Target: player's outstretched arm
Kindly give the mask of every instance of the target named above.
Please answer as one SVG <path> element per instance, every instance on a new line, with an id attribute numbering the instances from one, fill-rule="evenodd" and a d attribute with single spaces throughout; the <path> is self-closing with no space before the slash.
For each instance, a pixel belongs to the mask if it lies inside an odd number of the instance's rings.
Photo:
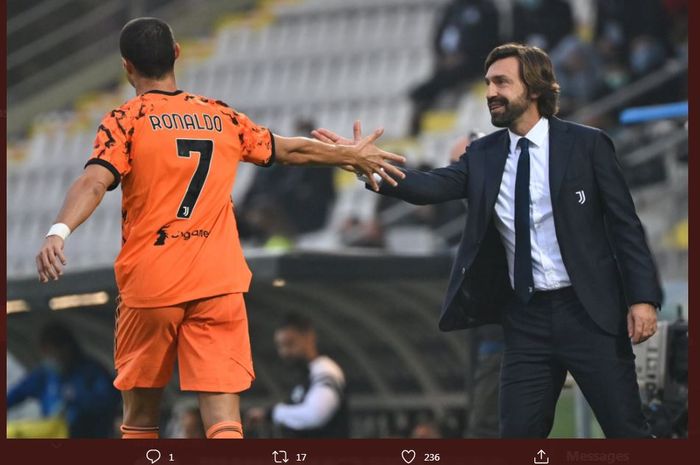
<path id="1" fill-rule="evenodd" d="M 89 217 L 100 203 L 108 187 L 114 183 L 114 175 L 107 169 L 99 165 L 93 164 L 86 167 L 82 175 L 72 184 L 67 193 L 62 207 L 56 219 L 55 224 L 64 224 L 72 232 Z M 40 281 L 44 283 L 52 279 L 56 281 L 63 271 L 63 267 L 67 264 L 63 251 L 65 240 L 60 231 L 53 232 L 53 228 L 45 240 L 36 258 L 36 263 Z"/>
<path id="2" fill-rule="evenodd" d="M 466 197 L 466 187 L 468 180 L 468 165 L 464 156 L 456 162 L 447 167 L 437 168 L 426 172 L 412 169 L 401 168 L 403 175 L 401 184 L 388 184 L 382 182 L 381 172 L 371 177 L 362 172 L 357 172 L 359 178 L 374 190 L 382 194 L 398 198 L 417 205 L 437 204 L 442 202 Z M 324 142 L 342 146 L 356 143 L 361 137 L 361 127 L 360 122 L 356 121 L 353 127 L 353 140 L 347 138 L 327 129 L 321 128 L 312 131 L 312 135 L 317 139 Z M 375 186 L 381 182 L 379 191 Z"/>
<path id="3" fill-rule="evenodd" d="M 403 179 L 404 174 L 389 162 L 405 163 L 404 157 L 379 149 L 374 143 L 383 133 L 383 129 L 378 129 L 371 135 L 356 141 L 350 145 L 331 144 L 308 138 L 300 137 L 285 137 L 274 135 L 275 141 L 275 153 L 276 161 L 283 164 L 298 165 L 304 165 L 309 164 L 338 166 L 365 174 L 373 180 L 371 186 L 375 191 L 379 188 L 371 174 L 378 173 L 384 180 L 392 185 L 397 185 L 397 180 Z"/>

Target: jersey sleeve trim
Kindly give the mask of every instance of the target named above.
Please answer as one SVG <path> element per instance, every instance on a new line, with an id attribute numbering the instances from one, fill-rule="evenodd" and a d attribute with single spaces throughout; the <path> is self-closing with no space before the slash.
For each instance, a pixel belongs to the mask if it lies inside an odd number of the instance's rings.
<path id="1" fill-rule="evenodd" d="M 115 179 L 113 183 L 109 186 L 107 190 L 110 191 L 114 190 L 119 184 L 121 180 L 121 176 L 119 172 L 112 164 L 105 160 L 97 158 L 92 159 L 88 160 L 84 167 L 85 168 L 90 165 L 94 164 L 102 166 L 110 171 L 113 175 Z"/>
<path id="2" fill-rule="evenodd" d="M 264 163 L 257 166 L 260 166 L 266 168 L 270 167 L 274 164 L 276 157 L 275 142 L 274 135 L 270 129 L 268 129 L 269 135 L 270 133 L 271 147 L 271 153 L 270 158 Z"/>

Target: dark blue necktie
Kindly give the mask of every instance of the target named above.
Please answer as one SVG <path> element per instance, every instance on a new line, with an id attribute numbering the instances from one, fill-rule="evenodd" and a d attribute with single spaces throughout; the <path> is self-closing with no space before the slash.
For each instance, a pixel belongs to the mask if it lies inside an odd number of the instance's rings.
<path id="1" fill-rule="evenodd" d="M 532 271 L 532 266 L 530 232 L 530 194 L 529 190 L 530 168 L 529 141 L 524 137 L 519 139 L 518 144 L 520 152 L 517 169 L 515 188 L 515 215 L 515 247 L 514 270 L 514 282 L 515 294 L 522 303 L 528 303 L 534 291 L 534 283 Z"/>

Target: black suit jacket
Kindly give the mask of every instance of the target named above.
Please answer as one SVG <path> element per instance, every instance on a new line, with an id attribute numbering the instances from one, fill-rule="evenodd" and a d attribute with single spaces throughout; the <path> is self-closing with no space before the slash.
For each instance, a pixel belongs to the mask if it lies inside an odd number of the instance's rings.
<path id="1" fill-rule="evenodd" d="M 605 331 L 615 335 L 626 330 L 625 318 L 628 306 L 635 303 L 646 302 L 660 305 L 662 297 L 657 271 L 645 238 L 644 232 L 617 160 L 611 139 L 600 130 L 551 117 L 549 121 L 549 169 L 550 189 L 556 234 L 565 266 L 577 296 L 594 321 Z M 425 172 L 407 169 L 405 178 L 395 188 L 383 182 L 380 192 L 416 204 L 432 204 L 466 197 L 469 207 L 462 239 L 453 265 L 439 323 L 440 330 L 449 331 L 500 322 L 502 309 L 512 295 L 504 247 L 494 224 L 494 210 L 509 149 L 508 131 L 503 129 L 475 141 L 459 161 L 449 166 Z"/>

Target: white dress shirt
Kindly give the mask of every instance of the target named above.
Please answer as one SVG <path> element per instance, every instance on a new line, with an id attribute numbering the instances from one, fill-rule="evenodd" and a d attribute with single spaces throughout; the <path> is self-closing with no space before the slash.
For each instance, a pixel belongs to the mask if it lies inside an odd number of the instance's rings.
<path id="1" fill-rule="evenodd" d="M 529 141 L 530 165 L 530 235 L 534 285 L 536 290 L 553 290 L 571 285 L 569 276 L 564 265 L 555 230 L 549 182 L 549 120 L 542 117 L 525 136 Z M 521 136 L 509 131 L 510 147 L 495 208 L 496 216 L 496 226 L 501 236 L 506 252 L 511 283 L 514 287 L 515 229 L 514 217 L 515 211 L 514 198 L 517 168 L 520 150 L 517 144 Z"/>

